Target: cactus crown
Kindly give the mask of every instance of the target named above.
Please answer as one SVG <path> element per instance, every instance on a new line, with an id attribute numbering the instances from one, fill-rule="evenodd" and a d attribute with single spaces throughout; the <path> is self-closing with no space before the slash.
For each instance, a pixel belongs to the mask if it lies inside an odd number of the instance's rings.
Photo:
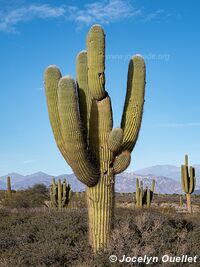
<path id="1" fill-rule="evenodd" d="M 50 120 L 56 142 L 63 156 L 72 168 L 77 178 L 82 182 L 89 187 L 95 186 L 98 182 L 102 173 L 108 173 L 108 168 L 113 168 L 114 174 L 124 171 L 130 163 L 131 156 L 130 155 L 136 143 L 140 127 L 143 110 L 145 86 L 145 64 L 143 58 L 137 54 L 130 60 L 128 72 L 126 97 L 121 124 L 121 128 L 112 129 L 113 125 L 111 101 L 109 96 L 105 89 L 105 35 L 101 25 L 94 25 L 90 30 L 88 34 L 86 43 L 87 51 L 81 51 L 78 55 L 76 61 L 76 77 L 77 83 L 69 76 L 62 77 L 59 69 L 54 65 L 49 66 L 45 72 L 45 85 L 48 108 Z M 110 162 L 108 166 L 104 162 Z"/>

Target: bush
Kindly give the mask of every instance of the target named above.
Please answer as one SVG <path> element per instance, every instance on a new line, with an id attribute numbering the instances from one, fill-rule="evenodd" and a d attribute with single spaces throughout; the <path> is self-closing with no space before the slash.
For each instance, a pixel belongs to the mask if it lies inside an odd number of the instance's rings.
<path id="1" fill-rule="evenodd" d="M 48 189 L 45 185 L 41 184 L 36 184 L 38 185 L 34 185 L 33 187 L 26 190 L 16 191 L 16 193 L 12 193 L 12 197 L 10 199 L 6 198 L 2 200 L 2 205 L 9 208 L 28 208 L 43 207 L 44 205 L 45 200 L 49 200 L 49 194 Z"/>
<path id="2" fill-rule="evenodd" d="M 37 211 L 33 210 L 15 211 L 10 212 L 5 210 L 0 210 L 0 257 L 1 267 L 8 267 L 17 266 L 24 267 L 28 266 L 47 267 L 73 266 L 82 267 L 94 267 L 125 266 L 118 263 L 112 264 L 109 261 L 109 255 L 114 254 L 121 258 L 123 254 L 135 256 L 161 256 L 166 254 L 173 255 L 180 255 L 184 254 L 193 255 L 200 255 L 200 223 L 197 217 L 189 217 L 189 219 L 180 214 L 178 219 L 173 215 L 164 214 L 154 209 L 133 210 L 126 208 L 116 208 L 115 225 L 111 238 L 111 243 L 106 253 L 100 252 L 94 256 L 88 243 L 88 232 L 87 211 L 84 207 L 78 210 L 55 211 L 43 210 Z M 184 267 L 194 267 L 194 265 L 185 263 Z M 168 266 L 163 264 L 159 263 L 155 267 Z M 170 267 L 177 267 L 177 264 L 170 263 Z M 146 264 L 141 263 L 136 266 L 146 266 Z M 154 265 L 149 264 L 148 266 L 155 266 L 155 262 Z M 127 264 L 126 266 L 132 266 Z"/>

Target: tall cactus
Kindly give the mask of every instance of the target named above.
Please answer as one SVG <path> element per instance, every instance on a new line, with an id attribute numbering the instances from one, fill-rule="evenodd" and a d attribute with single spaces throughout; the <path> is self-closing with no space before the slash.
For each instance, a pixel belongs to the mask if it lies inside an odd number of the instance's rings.
<path id="1" fill-rule="evenodd" d="M 11 179 L 9 175 L 7 178 L 7 193 L 6 191 L 7 198 L 11 198 L 12 194 L 11 187 Z"/>
<path id="2" fill-rule="evenodd" d="M 155 186 L 155 180 L 152 181 L 151 189 L 150 190 L 147 186 L 144 190 L 143 187 L 143 183 L 144 182 L 140 181 L 140 185 L 139 186 L 139 181 L 137 177 L 136 179 L 136 190 L 135 199 L 136 203 L 135 203 L 137 208 L 141 208 L 146 205 L 147 208 L 149 208 L 151 204 L 153 197 L 154 190 Z"/>
<path id="3" fill-rule="evenodd" d="M 54 177 L 52 180 L 52 183 L 50 187 L 50 205 L 51 207 L 61 209 L 67 207 L 69 203 L 71 196 L 72 193 L 70 185 L 66 183 L 66 179 L 63 180 L 63 182 L 62 184 L 60 179 L 58 179 L 58 183 L 56 184 Z"/>
<path id="4" fill-rule="evenodd" d="M 106 248 L 109 242 L 110 234 L 113 223 L 114 191 L 115 174 L 119 173 L 125 170 L 130 163 L 131 153 L 137 140 L 142 119 L 145 87 L 145 64 L 143 58 L 137 54 L 130 60 L 128 72 L 127 89 L 126 97 L 121 124 L 121 128 L 113 129 L 113 120 L 112 115 L 111 100 L 108 94 L 105 90 L 105 35 L 102 27 L 98 25 L 94 25 L 90 30 L 87 36 L 87 51 L 83 51 L 78 54 L 76 62 L 76 82 L 69 76 L 62 77 L 58 68 L 54 65 L 49 66 L 45 72 L 45 83 L 47 102 L 50 120 L 54 135 L 57 145 L 66 161 L 70 165 L 78 179 L 87 186 L 87 198 L 89 221 L 89 241 L 95 252 L 101 248 Z"/>
<path id="5" fill-rule="evenodd" d="M 183 191 L 186 193 L 187 205 L 188 212 L 190 213 L 192 212 L 191 199 L 191 195 L 194 191 L 196 183 L 195 172 L 195 168 L 191 166 L 189 168 L 188 163 L 188 155 L 185 155 L 185 164 L 183 165 L 181 165 L 181 169 L 182 187 Z"/>

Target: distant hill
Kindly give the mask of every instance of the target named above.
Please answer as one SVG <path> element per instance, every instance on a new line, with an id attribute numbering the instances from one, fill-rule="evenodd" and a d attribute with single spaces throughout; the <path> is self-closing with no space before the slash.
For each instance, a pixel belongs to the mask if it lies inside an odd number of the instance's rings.
<path id="1" fill-rule="evenodd" d="M 115 188 L 117 192 L 131 192 L 135 191 L 136 178 L 138 178 L 143 181 L 143 183 L 144 187 L 149 186 L 151 186 L 152 181 L 154 178 L 155 182 L 155 192 L 165 194 L 180 193 L 182 192 L 181 183 L 170 178 L 169 178 L 162 176 L 144 175 L 140 175 L 133 173 L 122 173 L 122 174 L 116 177 L 116 183 Z"/>
<path id="2" fill-rule="evenodd" d="M 116 192 L 131 192 L 135 191 L 135 185 L 136 177 L 143 180 L 144 186 L 150 186 L 153 178 L 156 181 L 155 192 L 164 194 L 181 193 L 182 191 L 180 176 L 180 168 L 172 165 L 158 165 L 140 170 L 130 173 L 125 172 L 116 176 L 116 180 L 115 189 Z M 6 189 L 6 180 L 8 175 L 11 177 L 12 187 L 14 190 L 25 189 L 31 187 L 35 184 L 42 183 L 49 187 L 51 183 L 53 175 L 47 174 L 42 172 L 38 172 L 30 175 L 23 175 L 16 173 L 10 173 L 1 177 L 0 178 L 0 189 Z M 62 174 L 55 177 L 56 181 L 59 178 L 63 179 L 66 178 L 67 182 L 71 184 L 73 191 L 85 191 L 85 186 L 76 179 L 74 174 Z M 196 176 L 200 178 L 200 165 L 194 165 L 196 169 Z M 198 194 L 200 193 L 199 178 L 197 180 L 197 187 L 195 192 Z"/>
<path id="3" fill-rule="evenodd" d="M 10 173 L 1 177 L 0 178 L 0 189 L 5 189 L 6 187 L 6 182 L 8 174 L 11 178 L 12 186 L 13 189 L 17 190 L 21 189 L 25 189 L 29 187 L 31 187 L 35 184 L 41 183 L 47 185 L 45 186 L 50 186 L 53 176 L 56 180 L 59 178 L 63 179 L 66 178 L 67 182 L 70 183 L 74 191 L 81 191 L 85 190 L 85 189 L 84 185 L 77 180 L 74 175 L 75 174 L 65 174 L 57 176 L 50 175 L 43 172 L 39 172 L 24 176 L 17 173 Z"/>
<path id="4" fill-rule="evenodd" d="M 180 181 L 181 177 L 181 172 L 180 167 L 179 167 L 172 165 L 156 165 L 154 166 L 153 166 L 135 171 L 135 173 L 142 175 L 149 175 L 158 176 L 162 176 L 166 177 L 171 178 L 177 181 Z M 197 184 L 200 185 L 200 165 L 193 165 L 194 168 L 195 166 L 197 180 Z"/>
<path id="5" fill-rule="evenodd" d="M 175 180 L 179 180 L 180 178 L 180 168 L 173 165 L 156 165 L 154 166 L 153 166 L 138 170 L 137 170 L 134 172 L 141 175 L 145 175 L 162 176 L 171 178 Z"/>

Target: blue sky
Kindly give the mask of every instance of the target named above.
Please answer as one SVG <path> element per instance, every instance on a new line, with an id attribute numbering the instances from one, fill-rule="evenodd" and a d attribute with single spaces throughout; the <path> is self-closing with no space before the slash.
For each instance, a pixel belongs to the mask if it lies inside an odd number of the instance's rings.
<path id="1" fill-rule="evenodd" d="M 24 174 L 42 171 L 52 174 L 71 173 L 72 171 L 60 154 L 56 146 L 49 122 L 43 85 L 43 74 L 46 67 L 50 64 L 55 64 L 60 67 L 63 75 L 68 74 L 75 76 L 75 59 L 78 52 L 85 48 L 86 33 L 92 24 L 97 23 L 102 25 L 106 33 L 106 87 L 112 99 L 114 115 L 114 126 L 120 126 L 121 117 L 125 95 L 127 70 L 129 58 L 134 54 L 140 53 L 145 57 L 147 72 L 146 99 L 142 126 L 137 144 L 132 154 L 132 161 L 128 171 L 158 164 L 168 164 L 181 165 L 185 152 L 189 154 L 192 163 L 200 163 L 200 84 L 199 71 L 200 53 L 199 16 L 200 2 L 196 0 L 191 1 L 157 0 L 124 1 L 120 0 L 97 1 L 19 1 L 0 0 L 0 104 L 0 121 L 1 125 L 0 142 L 0 175 L 15 171 Z"/>

